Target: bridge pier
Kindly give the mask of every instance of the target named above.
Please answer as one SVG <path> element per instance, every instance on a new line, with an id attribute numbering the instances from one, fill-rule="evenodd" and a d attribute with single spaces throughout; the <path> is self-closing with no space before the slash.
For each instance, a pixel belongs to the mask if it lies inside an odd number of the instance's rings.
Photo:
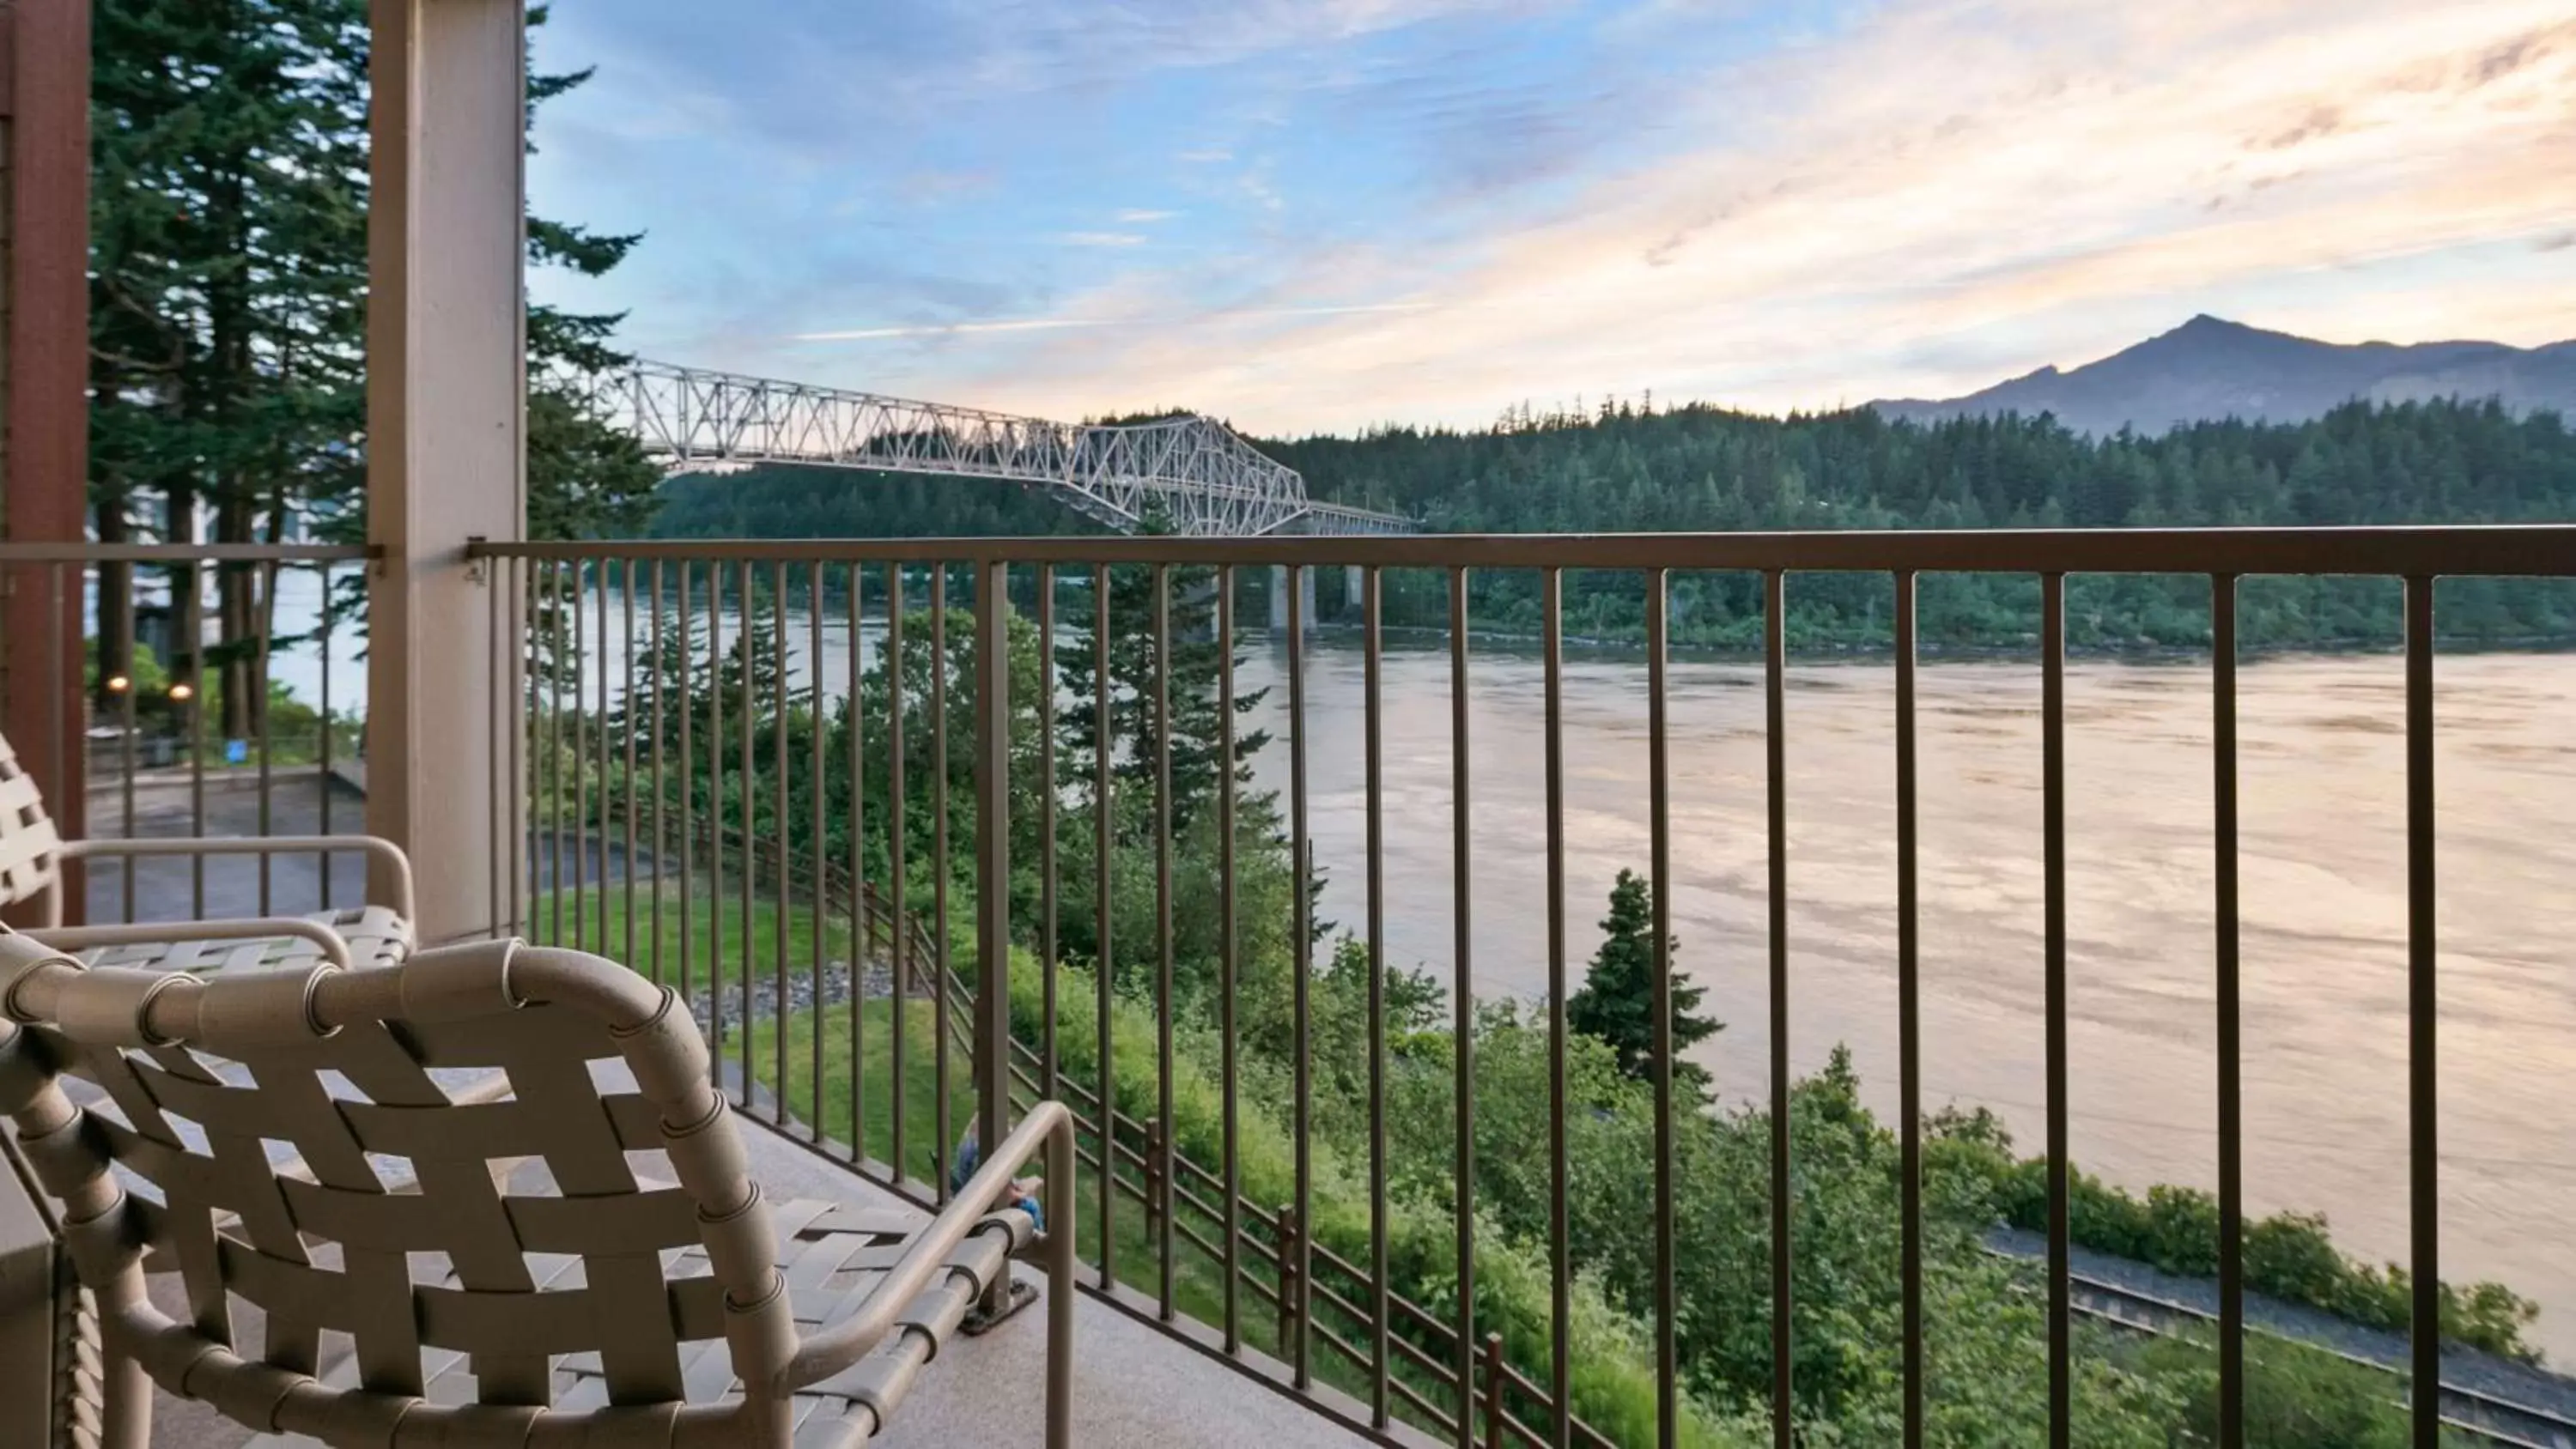
<path id="1" fill-rule="evenodd" d="M 1345 569 L 1345 605 L 1347 609 L 1356 611 L 1364 605 L 1363 567 L 1349 564 Z"/>
<path id="2" fill-rule="evenodd" d="M 1269 593 L 1269 629 L 1274 637 L 1284 637 L 1289 627 L 1287 582 L 1288 570 L 1285 565 L 1273 565 L 1270 570 Z M 1301 595 L 1303 631 L 1310 637 L 1317 629 L 1317 570 L 1311 566 L 1299 570 L 1299 591 Z"/>

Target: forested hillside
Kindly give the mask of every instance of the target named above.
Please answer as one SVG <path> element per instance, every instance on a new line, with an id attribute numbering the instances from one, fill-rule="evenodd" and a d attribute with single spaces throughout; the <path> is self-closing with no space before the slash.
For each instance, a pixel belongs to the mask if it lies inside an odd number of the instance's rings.
<path id="1" fill-rule="evenodd" d="M 1617 404 L 1586 415 L 1516 415 L 1479 432 L 1390 428 L 1359 437 L 1257 442 L 1302 473 L 1317 496 L 1408 512 L 1436 531 L 1478 532 L 2377 524 L 2576 520 L 2576 438 L 2556 413 L 2517 417 L 2496 405 L 2441 403 L 2346 407 L 2294 426 L 2209 422 L 2151 437 L 2084 438 L 2045 418 L 1960 419 L 1923 427 L 1862 410 L 1773 418 L 1698 406 L 1653 411 Z M 1087 526 L 1056 505 L 1006 485 L 776 469 L 742 476 L 674 480 L 658 526 L 673 535 L 908 536 L 1082 531 Z M 2243 636 L 2254 646 L 2315 647 L 2388 642 L 2398 631 L 2398 586 L 2385 580 L 2248 580 Z M 2087 577 L 2071 585 L 2070 638 L 2080 647 L 2180 646 L 2206 637 L 2205 580 Z M 2498 644 L 2576 639 L 2576 591 L 2563 583 L 2461 581 L 2444 586 L 2442 628 L 2459 641 Z M 2037 582 L 2021 578 L 1926 577 L 1922 595 L 1926 641 L 1961 646 L 2014 643 L 2035 628 Z M 1793 581 L 1791 633 L 1800 644 L 1868 644 L 1884 640 L 1890 587 L 1883 579 L 1815 577 Z M 1672 581 L 1677 641 L 1748 646 L 1758 637 L 1759 581 L 1717 576 Z M 1631 637 L 1641 626 L 1641 595 L 1634 577 L 1586 574 L 1567 582 L 1569 629 L 1592 638 Z M 1536 628 L 1536 579 L 1494 574 L 1475 582 L 1476 622 L 1502 632 Z M 1387 592 L 1392 622 L 1433 622 L 1443 605 L 1437 580 L 1397 578 Z"/>

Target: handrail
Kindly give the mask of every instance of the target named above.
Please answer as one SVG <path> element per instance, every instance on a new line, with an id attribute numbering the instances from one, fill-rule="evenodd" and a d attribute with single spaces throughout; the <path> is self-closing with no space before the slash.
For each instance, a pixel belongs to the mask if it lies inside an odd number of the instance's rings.
<path id="1" fill-rule="evenodd" d="M 1252 538 L 1063 536 L 1030 538 L 555 541 L 470 543 L 468 557 L 562 560 L 607 559 L 794 562 L 906 562 L 1009 565 L 1159 563 L 1173 565 L 1337 564 L 1380 567 L 1734 571 L 2265 574 L 2334 574 L 2391 576 L 2565 576 L 2576 556 L 2576 524 L 2498 524 L 2319 528 L 1886 530 L 1653 534 L 1278 536 Z"/>
<path id="2" fill-rule="evenodd" d="M 133 563 L 316 562 L 344 562 L 380 559 L 384 555 L 381 545 L 274 544 L 254 543 L 150 544 L 76 541 L 0 541 L 0 564 L 129 562 Z"/>
<path id="3" fill-rule="evenodd" d="M 1037 590 L 1035 623 L 1043 651 L 1065 592 L 1088 584 L 1095 607 L 1072 624 L 1095 638 L 1112 635 L 1111 581 L 1130 565 L 1157 567 L 1155 629 L 1169 628 L 1162 607 L 1174 583 L 1171 569 L 1281 565 L 1289 569 L 1355 565 L 1353 607 L 1364 624 L 1363 708 L 1330 715 L 1338 730 L 1365 732 L 1367 853 L 1375 871 L 1384 855 L 1377 668 L 1385 656 L 1386 602 L 1379 569 L 1435 569 L 1447 576 L 1452 823 L 1463 862 L 1471 835 L 1470 573 L 1535 572 L 1535 615 L 1522 593 L 1503 590 L 1512 628 L 1534 628 L 1545 675 L 1545 778 L 1551 931 L 1562 932 L 1566 730 L 1559 691 L 1567 643 L 1567 571 L 1626 574 L 1616 601 L 1641 605 L 1647 759 L 1645 876 L 1658 904 L 1670 901 L 1673 879 L 1668 665 L 1677 617 L 1695 639 L 1710 632 L 1707 618 L 1690 611 L 1705 598 L 1695 586 L 1676 589 L 1667 572 L 1738 572 L 1759 575 L 1768 863 L 1771 873 L 1767 993 L 1777 1014 L 1790 998 L 1788 705 L 1792 624 L 1807 601 L 1789 574 L 1828 571 L 1877 574 L 1882 601 L 1893 599 L 1883 637 L 1894 663 L 1894 852 L 1898 863 L 1897 1124 L 1904 1254 L 1897 1266 L 1904 1324 L 1901 1403 L 1896 1407 L 1911 1433 L 1919 1437 L 1928 1414 L 1923 1326 L 1931 1237 L 1921 1175 L 1921 983 L 1913 934 L 1921 915 L 1917 722 L 1927 713 L 1917 696 L 1917 669 L 1930 631 L 1940 637 L 1955 621 L 1939 589 L 1917 593 L 1925 574 L 2007 572 L 2037 583 L 2036 630 L 2021 638 L 2039 660 L 2039 707 L 2034 714 L 2042 807 L 2038 824 L 2045 921 L 2042 932 L 2043 998 L 2037 1003 L 2047 1040 L 2048 1184 L 2052 1255 L 2048 1317 L 2049 1422 L 2070 1423 L 2077 1344 L 2073 1323 L 2075 1285 L 2064 1252 L 2074 1235 L 2075 1201 L 2065 1105 L 2072 1101 L 2068 922 L 2067 706 L 2070 634 L 2089 637 L 2102 627 L 2072 575 L 2197 575 L 2175 597 L 2205 590 L 2208 598 L 2206 665 L 2210 683 L 2211 830 L 2217 848 L 2214 1003 L 2221 1024 L 2218 1216 L 2241 1227 L 2243 1149 L 2238 667 L 2250 618 L 2256 639 L 2282 632 L 2271 627 L 2274 598 L 2239 584 L 2248 575 L 2404 580 L 2409 1198 L 2417 1217 L 2410 1258 L 2411 1317 L 2419 1326 L 2437 1323 L 2442 1307 L 2438 1239 L 2436 926 L 2440 878 L 2435 828 L 2436 661 L 2455 617 L 2436 625 L 2436 581 L 2450 576 L 2576 578 L 2576 523 L 2261 529 L 1847 531 L 1678 535 L 1451 535 L 1414 537 L 1153 537 L 1154 538 L 695 540 L 496 543 L 471 549 L 473 556 L 525 561 L 512 572 L 552 582 L 559 595 L 567 565 L 599 561 L 607 578 L 622 564 L 630 586 L 648 567 L 657 581 L 652 620 L 656 648 L 667 625 L 662 563 L 678 563 L 685 632 L 697 621 L 689 587 L 701 570 L 714 575 L 703 599 L 707 619 L 720 621 L 728 607 L 753 607 L 760 590 L 750 581 L 773 569 L 781 577 L 810 566 L 812 583 L 804 608 L 821 659 L 826 597 L 833 576 L 841 577 L 851 672 L 864 652 L 860 623 L 871 572 L 882 568 L 891 593 L 900 599 L 918 565 L 942 565 L 975 573 L 974 636 L 991 677 L 973 691 L 977 805 L 972 948 L 957 951 L 983 967 L 970 982 L 946 962 L 964 932 L 932 931 L 928 990 L 943 1004 L 965 1007 L 934 1031 L 943 1060 L 963 1055 L 975 1067 L 977 1115 L 989 1125 L 1044 1082 L 1044 1095 L 1065 1099 L 1106 1177 L 1096 1185 L 1100 1223 L 1132 1226 L 1130 1199 L 1146 1202 L 1154 1244 L 1131 1266 L 1114 1238 L 1103 1241 L 1098 1292 L 1116 1299 L 1150 1259 L 1160 1268 L 1159 1315 L 1166 1323 L 1178 1315 L 1176 1249 L 1195 1279 L 1203 1247 L 1223 1260 L 1223 1357 L 1248 1371 L 1259 1371 L 1244 1352 L 1244 1305 L 1255 1315 L 1255 1337 L 1268 1337 L 1261 1319 L 1274 1304 L 1293 1391 L 1364 1436 L 1393 1440 L 1395 1419 L 1437 1419 L 1443 1402 L 1460 1437 L 1478 1429 L 1490 1442 L 1513 1442 L 1515 1417 L 1539 1403 L 1552 1441 L 1567 1436 L 1576 1391 L 1569 1327 L 1600 1291 L 1585 1283 L 1570 1211 L 1564 1120 L 1571 1108 L 1563 1077 L 1564 1030 L 1552 1024 L 1548 1217 L 1543 1227 L 1534 1210 L 1513 1220 L 1556 1270 L 1546 1287 L 1546 1320 L 1556 1329 L 1553 1344 L 1524 1346 L 1526 1375 L 1505 1362 L 1475 1295 L 1481 1291 L 1475 1223 L 1478 1135 L 1472 1129 L 1474 1078 L 1470 1053 L 1454 1052 L 1448 1064 L 1460 1125 L 1443 1179 L 1457 1184 L 1455 1274 L 1442 1274 L 1460 1297 L 1435 1309 L 1391 1293 L 1390 1243 L 1404 1236 L 1405 1260 L 1438 1262 L 1443 1247 L 1405 1237 L 1414 1229 L 1389 1211 L 1389 1152 L 1371 1154 L 1371 1198 L 1319 1200 L 1312 1158 L 1299 1144 L 1293 1186 L 1263 1160 L 1262 1189 L 1293 1206 L 1249 1203 L 1231 1167 L 1223 1175 L 1179 1152 L 1172 1108 L 1146 1106 L 1146 1075 L 1113 1091 L 1107 1081 L 1117 1057 L 1107 1057 L 1088 1089 L 1069 1080 L 1059 1084 L 1056 1058 L 1035 1056 L 1040 1034 L 1031 1011 L 1007 1013 L 996 999 L 1000 962 L 1014 949 L 1015 792 L 1026 783 L 1061 806 L 1086 782 L 1057 774 L 1051 732 L 1038 736 L 1041 781 L 1018 779 L 1012 688 L 992 688 L 1017 608 L 1015 587 L 1049 577 L 1068 587 Z M 1690 1286 L 1679 1272 L 1688 1220 L 1676 1209 L 1677 1127 L 1691 1105 L 1671 1090 L 1652 1093 L 1638 1113 L 1652 1112 L 1655 1160 L 1638 1164 L 1640 1192 L 1650 1169 L 1652 1263 L 1622 1264 L 1618 1288 L 1651 1336 L 1614 1351 L 1636 1385 L 1638 1418 L 1650 1383 L 1660 1442 L 1682 1439 L 1697 1414 L 1683 1386 L 1703 1348 L 1684 1332 Z M 681 758 L 729 759 L 727 728 L 745 763 L 740 775 L 746 817 L 760 788 L 775 790 L 775 805 L 759 812 L 786 822 L 793 776 L 785 728 L 809 692 L 818 702 L 828 687 L 825 669 L 798 681 L 789 664 L 788 591 L 772 593 L 779 620 L 775 683 L 756 698 L 747 684 L 737 713 L 721 707 L 678 715 Z M 1769 1084 L 1772 1371 L 1766 1397 L 1774 1425 L 1787 1425 L 1798 1410 L 1789 1231 L 1795 1212 L 1796 1152 L 1789 1136 L 1795 1078 L 1780 1049 L 1786 1027 L 1776 1027 Z M 1303 698 L 1302 654 L 1291 651 L 1285 671 L 1291 749 L 1285 798 L 1290 868 L 1312 875 L 1315 843 L 1308 837 L 1313 714 Z M 2241 1423 L 2245 1384 L 2244 1264 L 2222 1231 L 2221 1398 L 2239 1406 L 2221 1418 Z M 552 798 L 587 816 L 585 735 L 577 712 L 570 726 L 575 754 L 571 769 L 558 760 L 567 726 L 560 708 L 536 720 Z M 782 910 L 807 887 L 789 876 L 806 876 L 823 904 L 833 873 L 824 865 L 807 872 L 786 866 L 799 848 L 746 823 L 740 851 L 744 862 L 778 861 L 774 895 Z M 1116 820 L 1105 808 L 1090 810 L 1090 826 L 1099 834 L 1087 864 L 1103 917 L 1119 898 Z M 906 1150 L 906 1040 L 916 1037 L 908 1004 L 894 1039 L 894 1148 L 888 1160 L 904 1164 L 915 1155 Z M 1314 1082 L 1305 1056 L 1281 1064 L 1293 1082 L 1256 1078 L 1256 1092 L 1276 1087 L 1311 1140 Z M 880 703 L 888 711 L 885 756 L 890 799 L 913 800 L 922 786 L 904 785 L 906 709 Z M 1317 1359 L 1342 1382 L 1341 1356 L 1361 1366 L 1368 1378 L 1365 1406 L 1310 1388 Z M 1223 1142 L 1230 1160 L 1241 1141 L 1235 1119 L 1237 1083 L 1229 1076 L 1226 1124 L 1193 1115 L 1190 1146 Z M 1463 1038 L 1477 986 L 1468 941 L 1461 939 L 1450 1000 Z M 1242 978 L 1230 954 L 1211 988 L 1221 1034 L 1233 1035 L 1234 986 Z M 1041 829 L 1037 878 L 1060 890 L 1070 882 L 1053 829 Z M 1138 687 L 1099 664 L 1099 737 L 1113 734 L 1115 690 Z M 2415 1333 L 2410 1352 L 2418 1382 L 2432 1382 L 2439 1335 Z M 825 1030 L 816 1013 L 813 1080 L 816 1116 L 823 1115 Z M 1372 1131 L 1384 1133 L 1382 1056 L 1371 1055 Z M 524 629 L 519 600 L 495 595 L 495 630 Z M 1749 608 L 1729 612 L 1723 638 L 1747 637 L 1758 620 Z M 739 1054 L 745 1096 L 756 1079 L 753 1035 L 745 1032 Z M 1304 595 L 1273 584 L 1293 637 Z M 864 1124 L 864 1072 L 849 1073 L 849 1114 Z M 854 1068 L 864 1050 L 864 1018 L 850 1013 L 847 1035 Z M 815 808 L 809 834 L 824 861 L 823 795 L 802 802 Z M 715 564 L 739 569 L 745 582 L 730 606 Z M 583 698 L 584 681 L 597 683 L 605 711 L 611 673 L 583 671 L 572 698 Z M 943 1081 L 938 1149 L 945 1149 L 954 1079 Z M 2429 1399 L 2410 1410 L 2419 1438 L 2435 1432 Z M 1406 619 L 1427 618 L 1427 599 L 1408 593 L 1398 601 Z M 1538 1292 L 1514 1303 L 1514 1323 L 1535 1322 Z M 1235 861 L 1218 851 L 1219 891 L 1231 892 Z M 1219 590 L 1219 634 L 1231 630 L 1233 594 Z M 1303 992 L 1294 1003 L 1300 1041 L 1311 1024 L 1310 1003 Z M 1128 628 L 1141 636 L 1144 625 L 1132 602 L 1120 607 Z M 1339 1246 L 1354 1249 L 1348 1259 L 1314 1240 L 1324 1226 Z M 1167 1014 L 1155 1034 L 1168 1058 L 1174 1023 Z M 1405 1145 L 1438 1171 L 1436 1144 Z M 1245 1275 L 1278 1285 L 1277 1292 L 1240 1291 Z M 1049 991 L 1046 1041 L 1056 1041 L 1056 993 Z M 583 653 L 582 614 L 570 614 L 575 655 Z M 1158 860 L 1158 891 L 1172 892 L 1170 862 Z M 905 616 L 899 609 L 885 619 L 893 649 Z M 1455 918 L 1471 913 L 1462 867 Z M 851 741 L 850 771 L 863 771 L 863 741 Z M 751 762 L 755 744 L 774 752 L 765 770 Z M 599 638 L 614 639 L 601 592 Z M 1091 750 L 1084 771 L 1106 770 L 1107 756 Z M 719 646 L 709 638 L 710 677 L 720 676 Z M 824 762 L 822 731 L 813 731 L 813 765 Z M 1482 1396 L 1480 1424 L 1457 1421 Z M 849 892 L 864 920 L 869 898 L 862 887 Z M 733 847 L 710 852 L 718 868 L 730 866 Z M 1169 1013 L 1178 998 L 1163 989 L 1155 1009 Z M 1325 748 L 1358 747 L 1363 741 L 1322 738 Z M 1061 903 L 1050 897 L 1040 905 L 1051 923 Z M 1598 579 L 1580 579 L 1580 594 L 1597 594 Z M 782 1057 L 794 1052 L 783 1027 L 777 1040 Z M 950 783 L 943 770 L 933 789 L 944 800 Z M 864 1126 L 850 1158 L 867 1155 Z M 889 931 L 912 931 L 915 920 L 892 922 Z M 756 884 L 743 880 L 744 915 Z M 1124 1100 L 1139 1103 L 1140 1116 L 1119 1110 Z M 550 621 L 560 650 L 562 615 Z"/>

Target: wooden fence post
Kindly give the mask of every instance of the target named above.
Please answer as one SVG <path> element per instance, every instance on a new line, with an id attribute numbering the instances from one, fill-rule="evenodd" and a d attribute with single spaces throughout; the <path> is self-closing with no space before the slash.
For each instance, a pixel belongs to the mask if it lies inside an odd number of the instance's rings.
<path id="1" fill-rule="evenodd" d="M 1299 1317 L 1299 1293 L 1301 1288 L 1297 1242 L 1301 1228 L 1292 1205 L 1282 1205 L 1276 1211 L 1277 1247 L 1279 1258 L 1278 1332 L 1277 1341 L 1281 1356 L 1294 1361 L 1293 1349 L 1295 1328 Z"/>

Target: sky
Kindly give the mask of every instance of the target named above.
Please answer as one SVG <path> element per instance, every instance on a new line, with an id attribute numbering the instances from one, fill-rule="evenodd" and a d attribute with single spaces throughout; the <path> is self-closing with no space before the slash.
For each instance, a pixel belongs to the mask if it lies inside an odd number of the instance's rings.
<path id="1" fill-rule="evenodd" d="M 1807 4 L 1704 0 L 558 0 L 535 45 L 540 69 L 597 68 L 592 82 L 539 113 L 528 187 L 539 214 L 645 238 L 608 278 L 531 277 L 539 299 L 626 314 L 623 343 L 653 359 L 1063 418 L 1178 406 L 1268 437 L 1406 424 L 1483 427 L 1509 407 L 1652 397 L 1776 411 L 1965 392 L 2048 363 L 2077 364 L 2206 313 L 2336 341 L 2485 338 L 2530 345 L 2576 337 L 2576 0 L 1909 0 Z"/>

